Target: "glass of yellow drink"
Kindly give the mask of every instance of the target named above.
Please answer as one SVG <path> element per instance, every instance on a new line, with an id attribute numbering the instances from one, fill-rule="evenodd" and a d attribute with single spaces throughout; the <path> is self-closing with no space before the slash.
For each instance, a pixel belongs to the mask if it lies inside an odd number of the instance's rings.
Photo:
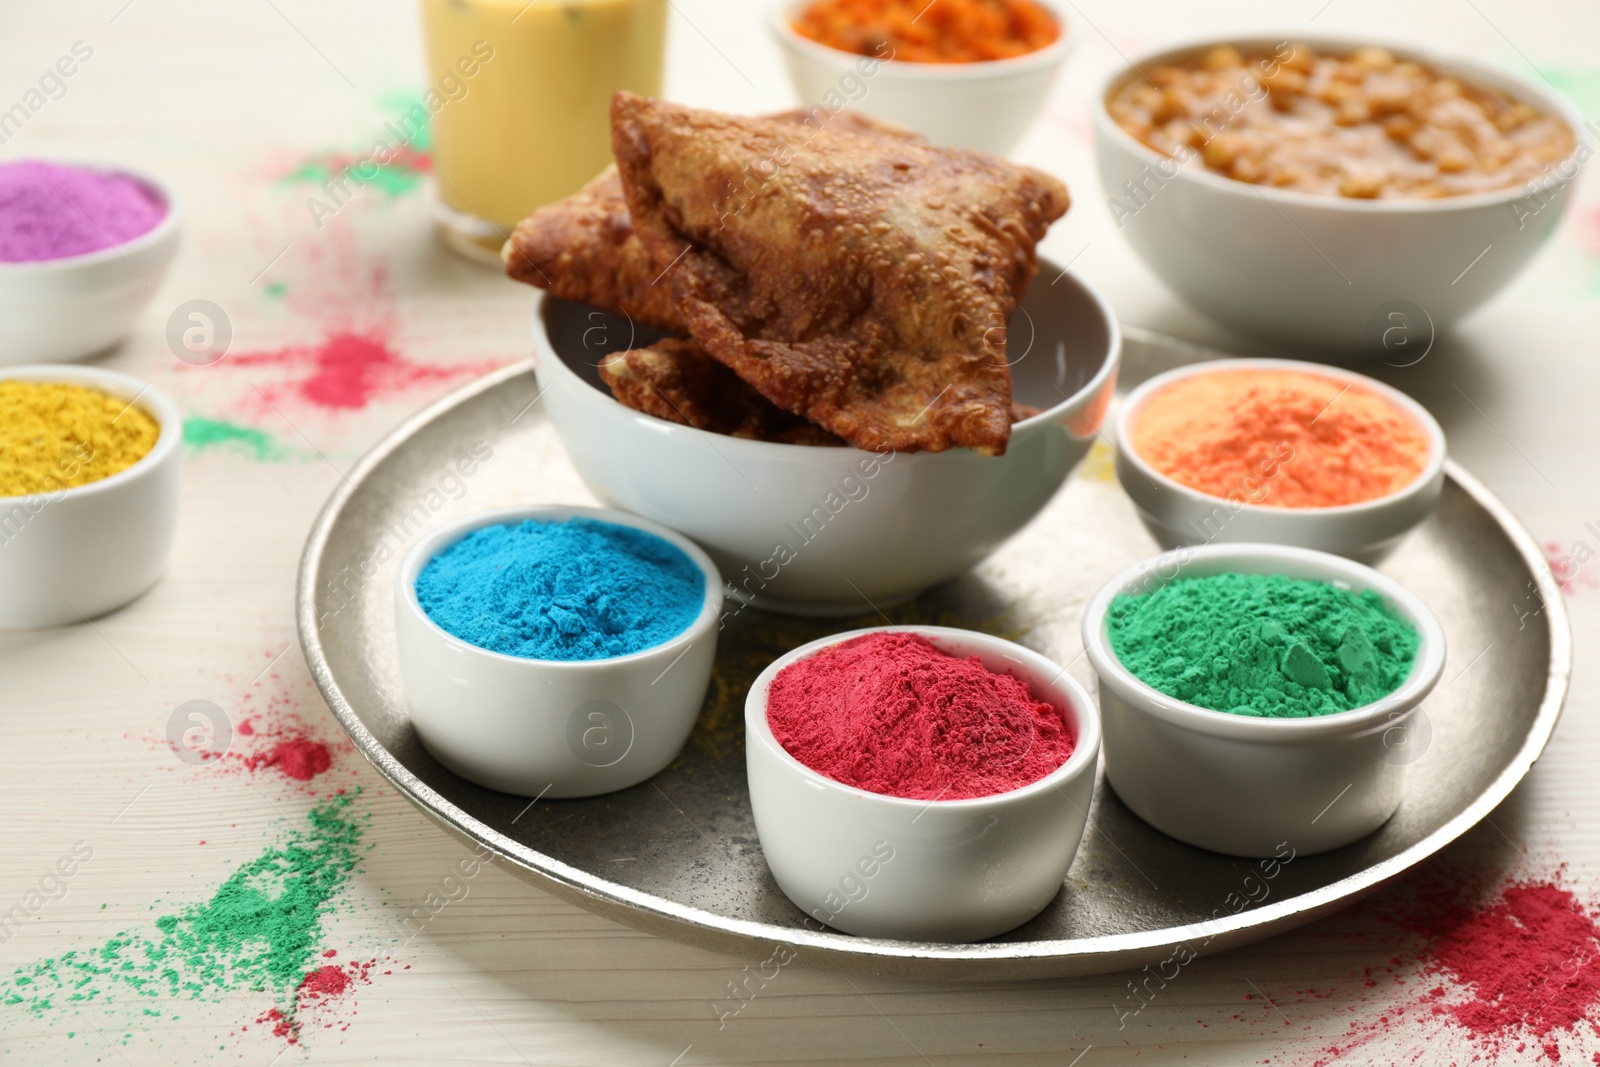
<path id="1" fill-rule="evenodd" d="M 475 259 L 499 263 L 499 249 L 517 222 L 533 209 L 572 194 L 611 162 L 609 107 L 614 92 L 624 89 L 650 96 L 660 95 L 667 0 L 421 0 L 430 82 L 435 174 L 441 235 L 447 245 Z"/>

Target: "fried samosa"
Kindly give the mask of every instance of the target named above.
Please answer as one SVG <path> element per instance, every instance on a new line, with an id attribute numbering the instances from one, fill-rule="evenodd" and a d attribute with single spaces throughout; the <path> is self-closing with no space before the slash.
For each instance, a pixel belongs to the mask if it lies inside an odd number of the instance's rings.
<path id="1" fill-rule="evenodd" d="M 650 253 L 635 235 L 617 169 L 612 164 L 575 195 L 539 209 L 520 222 L 501 252 L 508 276 L 569 299 L 658 328 L 681 333 L 687 329 L 672 303 L 670 287 Z M 771 120 L 806 129 L 795 132 L 800 141 L 819 129 L 847 130 L 862 135 L 909 141 L 923 140 L 910 131 L 851 112 L 796 111 L 771 115 Z"/>
<path id="2" fill-rule="evenodd" d="M 665 420 L 709 432 L 779 443 L 841 447 L 844 442 L 826 431 L 777 407 L 689 339 L 667 339 L 643 348 L 611 353 L 599 363 L 599 373 L 617 399 L 628 407 Z M 1010 420 L 1015 423 L 1039 414 L 1042 409 L 1014 401 Z"/>
<path id="3" fill-rule="evenodd" d="M 608 354 L 598 366 L 602 378 L 622 404 L 662 419 L 713 433 L 791 444 L 843 446 L 843 440 L 769 402 L 691 340 L 666 339 L 647 347 Z"/>
<path id="4" fill-rule="evenodd" d="M 1011 393 L 1003 327 L 1036 269 L 1036 243 L 1069 205 L 1065 186 L 1044 173 L 987 155 L 824 127 L 801 142 L 784 123 L 683 107 L 622 92 L 613 101 L 613 147 L 635 231 L 670 280 L 675 305 L 695 340 L 773 403 L 864 449 L 914 451 L 968 447 L 988 456 L 1004 453 L 1010 435 Z"/>

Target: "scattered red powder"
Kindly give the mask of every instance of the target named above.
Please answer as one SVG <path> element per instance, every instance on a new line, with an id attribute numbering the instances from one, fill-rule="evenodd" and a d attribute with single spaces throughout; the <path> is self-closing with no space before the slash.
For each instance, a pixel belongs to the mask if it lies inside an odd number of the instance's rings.
<path id="1" fill-rule="evenodd" d="M 320 409 L 332 411 L 363 409 L 378 396 L 436 382 L 475 376 L 494 368 L 495 363 L 471 363 L 435 367 L 408 361 L 398 354 L 387 336 L 378 332 L 363 332 L 352 328 L 335 330 L 314 344 L 291 345 L 277 350 L 229 355 L 224 365 L 294 367 L 306 368 L 306 373 L 286 387 L 262 387 L 264 395 L 275 402 L 284 393 Z"/>
<path id="2" fill-rule="evenodd" d="M 300 781 L 308 781 L 329 769 L 332 764 L 332 755 L 324 743 L 303 737 L 296 737 L 278 742 L 274 747 L 264 754 L 245 757 L 245 763 L 252 772 L 263 766 L 274 767 L 290 778 Z"/>
<path id="3" fill-rule="evenodd" d="M 847 641 L 788 666 L 775 677 L 769 693 L 768 718 L 777 741 L 801 763 L 834 780 L 875 793 L 915 799 L 967 799 L 1011 791 L 1050 775 L 1070 757 L 1074 744 L 1059 710 L 1035 698 L 1025 681 L 986 669 L 976 657 L 960 658 L 946 654 L 918 634 L 874 633 Z"/>
<path id="4" fill-rule="evenodd" d="M 342 994 L 348 986 L 349 980 L 344 970 L 336 965 L 325 965 L 315 971 L 308 973 L 302 981 L 299 987 L 300 996 L 311 999 L 317 999 Z"/>
<path id="5" fill-rule="evenodd" d="M 1569 548 L 1565 548 L 1557 542 L 1547 541 L 1544 545 L 1544 554 L 1553 576 L 1562 592 L 1570 597 L 1581 589 L 1592 589 L 1600 586 L 1600 577 L 1586 567 L 1597 555 L 1585 540 L 1579 540 Z"/>
<path id="6" fill-rule="evenodd" d="M 1508 885 L 1499 901 L 1451 920 L 1433 947 L 1431 971 L 1452 976 L 1470 989 L 1471 999 L 1457 1004 L 1441 994 L 1434 1009 L 1448 1014 L 1480 1043 L 1497 1047 L 1513 1036 L 1536 1038 L 1548 1059 L 1559 1062 L 1559 1052 L 1552 1038 L 1600 1018 L 1600 925 L 1569 890 L 1549 882 Z"/>
<path id="7" fill-rule="evenodd" d="M 1404 1055 L 1406 1063 L 1419 1063 L 1450 1032 L 1464 1035 L 1474 1048 L 1473 1062 L 1562 1061 L 1562 1035 L 1600 1035 L 1600 918 L 1555 878 L 1513 882 L 1487 901 L 1474 901 L 1454 878 L 1435 875 L 1412 888 L 1413 899 L 1395 905 L 1386 917 L 1423 938 L 1413 981 L 1421 980 L 1424 990 L 1392 1006 L 1374 1021 L 1353 1023 L 1338 1043 L 1323 1047 L 1315 1067 L 1333 1063 L 1379 1039 L 1403 1034 L 1416 1034 L 1416 1047 Z"/>
<path id="8" fill-rule="evenodd" d="M 255 1024 L 268 1026 L 273 1036 L 285 1040 L 287 1044 L 298 1045 L 306 1028 L 335 1029 L 348 1029 L 349 1018 L 328 1017 L 334 1007 L 333 1001 L 349 992 L 356 984 L 370 984 L 372 972 L 378 962 L 374 960 L 352 961 L 344 966 L 324 965 L 304 975 L 296 990 L 294 1001 L 287 1008 L 276 1006 L 254 1018 Z M 334 949 L 323 953 L 324 957 L 335 955 Z"/>

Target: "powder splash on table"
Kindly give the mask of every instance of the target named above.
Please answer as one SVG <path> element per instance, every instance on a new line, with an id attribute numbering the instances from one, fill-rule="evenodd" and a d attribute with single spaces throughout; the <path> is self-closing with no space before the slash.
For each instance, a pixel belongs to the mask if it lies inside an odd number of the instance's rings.
<path id="1" fill-rule="evenodd" d="M 285 184 L 307 184 L 319 187 L 347 182 L 373 188 L 391 200 L 421 189 L 427 175 L 432 169 L 432 145 L 431 130 L 427 123 L 417 124 L 414 115 L 427 112 L 421 97 L 398 96 L 384 102 L 393 115 L 380 139 L 388 148 L 388 153 L 381 159 L 373 154 L 371 138 L 356 150 L 335 150 L 319 153 L 301 161 L 279 179 Z"/>
<path id="2" fill-rule="evenodd" d="M 1397 492 L 1417 480 L 1429 460 L 1430 440 L 1416 420 L 1382 395 L 1361 384 L 1306 371 L 1230 369 L 1197 373 L 1158 390 L 1143 402 L 1131 426 L 1132 445 L 1136 453 L 1159 472 L 1207 495 L 1256 505 L 1291 508 L 1340 506 L 1375 499 Z"/>
<path id="3" fill-rule="evenodd" d="M 155 192 L 131 176 L 32 160 L 0 163 L 0 262 L 38 262 L 97 252 L 132 240 L 154 229 L 166 215 L 169 208 Z"/>
<path id="4" fill-rule="evenodd" d="M 429 561 L 416 580 L 416 593 L 423 611 L 445 631 L 476 646 L 509 655 L 546 660 L 590 660 L 622 656 L 662 644 L 689 628 L 703 608 L 706 576 L 684 552 L 664 539 L 638 529 L 579 517 L 562 522 L 526 520 L 517 525 L 495 525 L 476 530 Z"/>
<path id="5" fill-rule="evenodd" d="M 1075 745 L 1059 709 L 1036 698 L 1024 680 L 990 671 L 975 657 L 950 656 L 919 634 L 878 632 L 851 639 L 793 663 L 777 674 L 768 693 L 768 720 L 777 741 L 802 764 L 836 781 L 882 795 L 929 800 L 960 800 L 1012 791 L 1047 776 L 1068 760 Z"/>
<path id="6" fill-rule="evenodd" d="M 0 1003 L 24 1009 L 38 1018 L 82 1002 L 119 1003 L 126 997 L 214 1000 L 228 993 L 263 992 L 274 996 L 282 1013 L 293 1015 L 297 993 L 322 950 L 323 922 L 361 859 L 363 828 L 368 817 L 349 810 L 356 791 L 331 797 L 308 812 L 308 826 L 293 830 L 283 840 L 237 868 L 207 901 L 155 919 L 152 929 L 122 931 L 92 949 L 74 950 L 16 969 L 0 983 Z"/>
<path id="7" fill-rule="evenodd" d="M 220 450 L 231 450 L 241 452 L 259 461 L 274 461 L 290 457 L 291 453 L 266 432 L 256 428 L 198 416 L 191 416 L 185 419 L 183 426 L 183 443 L 187 449 L 197 452 Z"/>
<path id="8" fill-rule="evenodd" d="M 386 332 L 363 331 L 355 328 L 337 328 L 314 343 L 289 345 L 279 349 L 229 355 L 223 366 L 305 368 L 305 374 L 289 384 L 260 387 L 269 401 L 295 400 L 326 411 L 349 411 L 362 409 L 380 396 L 430 384 L 475 376 L 496 368 L 496 363 L 481 363 L 433 366 L 411 362 L 399 354 Z"/>
<path id="9" fill-rule="evenodd" d="M 1381 906 L 1380 916 L 1423 939 L 1412 981 L 1427 988 L 1387 1007 L 1376 1019 L 1350 1023 L 1342 1038 L 1318 1050 L 1315 1067 L 1326 1067 L 1402 1035 L 1411 1039 L 1412 1051 L 1402 1054 L 1407 1063 L 1430 1062 L 1430 1050 L 1439 1054 L 1451 1035 L 1464 1036 L 1473 1049 L 1472 1062 L 1564 1062 L 1562 1042 L 1581 1035 L 1600 1038 L 1600 917 L 1556 876 L 1512 881 L 1485 898 L 1463 886 L 1463 879 L 1434 870 L 1411 887 L 1410 899 Z"/>
<path id="10" fill-rule="evenodd" d="M 1147 594 L 1117 596 L 1105 616 L 1110 645 L 1121 664 L 1144 683 L 1169 696 L 1208 709 L 1248 716 L 1288 718 L 1325 715 L 1367 705 L 1396 690 L 1410 673 L 1418 648 L 1418 633 L 1369 589 L 1358 594 L 1324 582 L 1271 575 L 1221 574 L 1175 580 Z"/>

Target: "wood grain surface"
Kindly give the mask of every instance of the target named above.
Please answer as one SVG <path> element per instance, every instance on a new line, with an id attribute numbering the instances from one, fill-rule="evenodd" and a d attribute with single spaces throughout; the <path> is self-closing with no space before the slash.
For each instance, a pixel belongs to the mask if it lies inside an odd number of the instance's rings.
<path id="1" fill-rule="evenodd" d="M 288 1045 L 254 1020 L 273 1005 L 266 993 L 157 1000 L 153 1016 L 126 1002 L 68 1002 L 40 1014 L 0 1002 L 0 1059 L 21 1064 L 292 1063 L 682 1065 L 713 1063 L 1031 1064 L 1467 1062 L 1484 1052 L 1450 1026 L 1395 1023 L 1346 1049 L 1349 1028 L 1370 1029 L 1425 981 L 1384 910 L 1408 885 L 1285 937 L 1191 964 L 1132 1016 L 1129 974 L 1042 983 L 922 986 L 787 967 L 741 1004 L 729 989 L 764 958 L 721 957 L 632 931 L 550 898 L 491 866 L 464 882 L 445 882 L 467 853 L 392 792 L 345 747 L 329 772 L 303 785 L 267 768 L 183 763 L 164 739 L 175 707 L 211 700 L 235 722 L 301 722 L 317 738 L 340 736 L 307 677 L 291 623 L 293 573 L 308 524 L 344 471 L 397 420 L 487 368 L 526 358 L 528 291 L 441 249 L 431 233 L 431 194 L 420 174 L 358 189 L 331 218 L 313 219 L 316 168 L 365 151 L 426 79 L 411 5 L 299 0 L 103 0 L 0 5 L 0 111 L 19 99 L 80 39 L 94 55 L 0 147 L 0 156 L 122 160 L 170 180 L 185 204 L 185 248 L 131 339 L 99 362 L 157 382 L 191 419 L 255 430 L 263 436 L 188 447 L 180 540 L 164 580 L 130 607 L 85 625 L 0 636 L 0 914 L 22 902 L 77 841 L 93 854 L 0 945 L 0 976 L 206 899 L 238 865 L 300 823 L 320 792 L 360 786 L 369 849 L 322 932 L 341 959 L 377 960 L 374 970 Z M 1594 398 L 1600 394 L 1600 190 L 1586 173 L 1577 203 L 1542 256 L 1514 286 L 1411 368 L 1380 371 L 1441 418 L 1454 456 L 1487 482 L 1559 556 L 1586 545 L 1568 574 L 1579 666 L 1565 718 L 1546 754 L 1514 796 L 1417 878 L 1466 878 L 1487 885 L 1558 876 L 1584 900 L 1600 899 L 1595 778 L 1600 702 L 1589 659 L 1600 640 L 1600 504 Z M 1076 46 L 1047 110 L 1018 156 L 1066 178 L 1075 202 L 1044 247 L 1102 287 L 1125 321 L 1240 351 L 1258 352 L 1182 306 L 1137 262 L 1116 232 L 1094 172 L 1087 114 L 1094 85 L 1124 54 L 1166 36 L 1253 24 L 1330 27 L 1421 38 L 1537 71 L 1569 90 L 1588 116 L 1600 115 L 1600 74 L 1592 54 L 1600 17 L 1593 5 L 1472 0 L 1397 5 L 1356 0 L 1097 3 L 1065 4 Z M 672 0 L 668 95 L 731 110 L 777 109 L 793 99 L 754 0 Z M 188 300 L 213 301 L 232 325 L 229 355 L 207 368 L 183 364 L 166 343 L 168 316 Z M 372 378 L 319 393 L 319 354 L 361 342 Z M 1585 1027 L 1556 1037 L 1564 1062 L 1589 1062 L 1600 1036 Z M 431 900 L 429 922 L 408 938 L 394 920 Z M 1533 1047 L 1499 1051 L 1500 1063 L 1530 1061 Z M 1077 477 L 1104 476 L 1105 456 L 1095 455 Z"/>

